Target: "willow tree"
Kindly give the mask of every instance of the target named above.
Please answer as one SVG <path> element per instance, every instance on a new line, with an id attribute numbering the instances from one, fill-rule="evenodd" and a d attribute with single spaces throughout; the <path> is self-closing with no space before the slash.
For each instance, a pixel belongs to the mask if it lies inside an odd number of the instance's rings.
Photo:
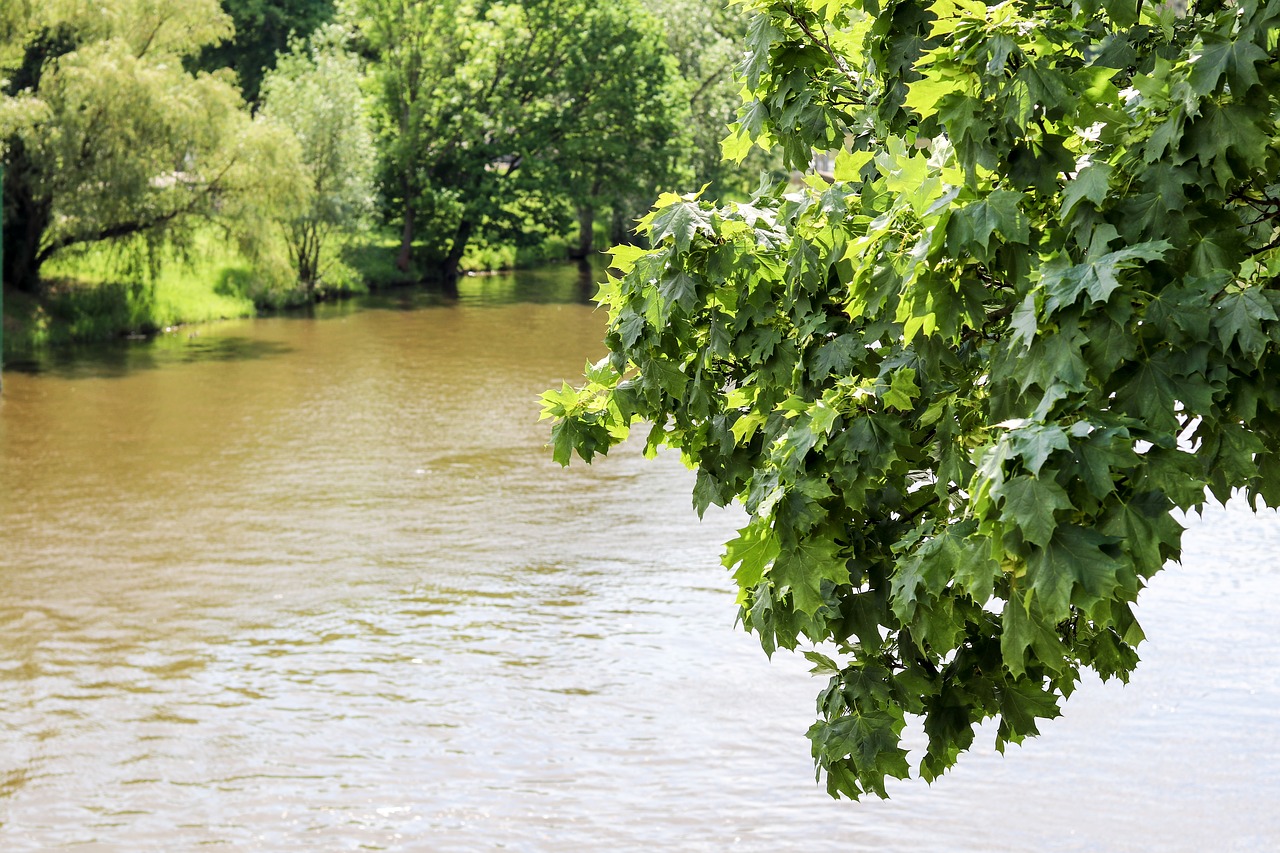
<path id="1" fill-rule="evenodd" d="M 1178 514 L 1234 495 L 1280 505 L 1280 130 L 1280 1 L 1194 3 L 1184 16 L 1161 4 L 952 0 L 746 0 L 754 15 L 742 74 L 748 99 L 725 149 L 738 158 L 752 146 L 779 147 L 790 165 L 803 170 L 815 150 L 837 150 L 833 184 L 811 176 L 800 187 L 772 187 L 747 204 L 716 205 L 692 196 L 666 196 L 641 225 L 653 249 L 619 249 L 600 298 L 609 307 L 608 356 L 590 370 L 584 388 L 547 392 L 557 460 L 605 452 L 639 422 L 650 424 L 647 447 L 673 446 L 696 471 L 695 507 L 741 502 L 750 517 L 723 557 L 740 588 L 741 620 L 769 650 L 802 646 L 828 680 L 810 734 L 814 759 L 832 795 L 886 794 L 885 780 L 913 772 L 900 737 L 908 716 L 922 718 L 927 740 L 916 771 L 928 780 L 946 771 L 974 741 L 976 724 L 994 718 L 997 748 L 1037 733 L 1038 720 L 1055 717 L 1085 671 L 1127 680 L 1143 635 L 1132 608 L 1146 582 L 1181 553 Z"/>
<path id="2" fill-rule="evenodd" d="M 37 288 L 41 266 L 57 252 L 107 241 L 182 242 L 201 219 L 219 212 L 230 213 L 246 198 L 289 194 L 296 177 L 296 147 L 286 133 L 251 119 L 228 75 L 186 73 L 182 65 L 203 46 L 231 34 L 230 23 L 215 0 L 117 0 L 93 4 L 57 0 L 11 7 L 0 31 L 0 112 L 6 168 L 4 190 L 4 279 L 26 290 Z"/>

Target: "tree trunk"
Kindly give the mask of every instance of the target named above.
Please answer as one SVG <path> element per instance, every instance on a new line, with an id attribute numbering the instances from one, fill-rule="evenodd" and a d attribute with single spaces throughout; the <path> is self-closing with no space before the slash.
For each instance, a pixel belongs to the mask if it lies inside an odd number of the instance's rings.
<path id="1" fill-rule="evenodd" d="M 32 167 L 20 138 L 0 140 L 9 144 L 8 166 L 4 172 L 4 183 L 0 190 L 0 217 L 3 221 L 3 266 L 0 270 L 0 280 L 22 291 L 32 293 L 39 289 L 39 273 L 42 262 L 40 255 L 44 235 L 52 224 L 53 199 L 48 196 L 37 198 L 30 188 L 35 185 L 30 179 Z M 25 46 L 21 65 L 11 73 L 0 93 L 13 96 L 26 89 L 38 94 L 44 71 L 54 60 L 75 50 L 78 46 L 74 30 L 69 24 L 64 23 L 51 27 L 46 27 L 31 36 Z"/>
<path id="2" fill-rule="evenodd" d="M 412 261 L 412 242 L 414 234 L 414 209 L 409 199 L 405 198 L 405 212 L 402 232 L 401 245 L 396 261 L 396 267 L 402 272 L 408 272 Z"/>
<path id="3" fill-rule="evenodd" d="M 579 204 L 578 209 L 578 236 L 577 245 L 571 249 L 569 255 L 570 259 L 584 261 L 592 255 L 594 250 L 594 207 L 589 204 Z"/>
<path id="4" fill-rule="evenodd" d="M 589 259 L 578 260 L 578 301 L 583 304 L 591 304 L 598 292 L 600 283 L 597 277 L 597 271 Z"/>
<path id="5" fill-rule="evenodd" d="M 634 245 L 636 241 L 634 232 L 628 229 L 628 223 L 620 204 L 615 203 L 610 225 L 610 242 L 615 245 Z"/>
<path id="6" fill-rule="evenodd" d="M 456 291 L 457 282 L 459 274 L 459 265 L 475 226 L 472 221 L 464 218 L 459 223 L 449 250 L 443 264 L 442 274 L 444 283 L 449 290 Z"/>
<path id="7" fill-rule="evenodd" d="M 34 293 L 39 289 L 41 260 L 39 256 L 43 237 L 52 222 L 52 206 L 50 200 L 34 198 L 22 179 L 24 170 L 19 166 L 6 171 L 4 199 L 5 220 L 3 230 L 3 281 L 22 292 Z"/>
<path id="8" fill-rule="evenodd" d="M 29 219 L 27 223 L 19 222 L 6 225 L 3 232 L 4 250 L 3 281 L 8 285 L 26 293 L 35 293 L 39 288 L 39 273 L 40 265 L 37 258 L 38 235 L 33 235 Z"/>
<path id="9" fill-rule="evenodd" d="M 314 237 L 314 225 L 310 223 L 294 224 L 287 233 L 286 240 L 299 282 L 309 298 L 313 299 L 319 271 L 317 246 Z"/>

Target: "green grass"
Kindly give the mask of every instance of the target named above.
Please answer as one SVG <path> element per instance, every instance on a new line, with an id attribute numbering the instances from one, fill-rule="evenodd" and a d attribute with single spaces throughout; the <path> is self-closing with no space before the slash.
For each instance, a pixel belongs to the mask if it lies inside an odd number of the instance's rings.
<path id="1" fill-rule="evenodd" d="M 464 272 L 488 272 L 535 267 L 549 262 L 565 260 L 568 256 L 568 242 L 563 238 L 550 235 L 535 245 L 518 247 L 508 244 L 489 244 L 478 240 L 469 246 L 458 266 Z"/>
<path id="2" fill-rule="evenodd" d="M 175 326 L 250 316 L 266 311 L 300 305 L 314 300 L 293 281 L 291 269 L 281 261 L 253 264 L 212 229 L 198 235 L 186 256 L 162 255 L 153 274 L 105 246 L 51 259 L 42 270 L 46 285 L 39 297 L 7 290 L 4 308 L 4 354 L 27 354 L 44 347 L 113 339 L 132 334 L 148 335 Z M 325 284 L 313 298 L 326 299 L 414 284 L 428 278 L 429 264 L 401 271 L 394 265 L 400 241 L 392 233 L 367 233 L 349 239 L 340 249 Z M 476 241 L 460 264 L 465 273 L 530 267 L 566 257 L 566 241 L 553 236 L 530 248 Z"/>
<path id="3" fill-rule="evenodd" d="M 243 257 L 205 237 L 187 262 L 173 257 L 165 260 L 154 277 L 127 268 L 119 259 L 103 249 L 50 260 L 42 271 L 47 285 L 39 297 L 10 291 L 5 298 L 5 353 L 23 353 L 47 346 L 105 340 L 129 334 L 149 334 L 172 326 L 254 315 L 257 309 L 250 295 L 228 283 L 245 276 L 248 268 Z"/>
<path id="4" fill-rule="evenodd" d="M 372 290 L 415 284 L 432 277 L 433 272 L 430 260 L 412 265 L 407 272 L 396 268 L 395 261 L 399 251 L 399 237 L 390 233 L 368 235 L 362 240 L 351 242 L 342 252 L 342 260 L 355 271 Z M 491 243 L 478 239 L 469 244 L 459 266 L 461 272 L 492 272 L 516 269 L 526 269 L 550 262 L 566 260 L 568 241 L 559 237 L 548 237 L 536 245 L 517 247 L 511 244 Z M 425 245 L 415 244 L 416 254 L 422 259 L 431 253 Z"/>
<path id="5" fill-rule="evenodd" d="M 412 264 L 408 271 L 401 271 L 395 263 L 399 248 L 399 239 L 391 234 L 370 234 L 359 240 L 353 240 L 344 247 L 341 253 L 341 261 L 352 269 L 370 290 L 378 290 L 418 283 L 423 277 L 423 271 Z"/>

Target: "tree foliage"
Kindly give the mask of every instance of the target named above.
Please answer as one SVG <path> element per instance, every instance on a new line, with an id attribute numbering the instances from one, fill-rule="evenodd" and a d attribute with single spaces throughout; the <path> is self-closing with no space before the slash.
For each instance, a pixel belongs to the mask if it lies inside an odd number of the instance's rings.
<path id="1" fill-rule="evenodd" d="M 645 212 L 658 190 L 675 186 L 689 177 L 687 161 L 692 141 L 689 132 L 691 116 L 682 75 L 667 48 L 666 36 L 659 21 L 638 5 L 595 16 L 589 36 L 598 47 L 587 55 L 574 80 L 566 80 L 569 98 L 578 93 L 590 100 L 581 119 L 575 122 L 539 164 L 547 173 L 537 177 L 540 183 L 563 189 L 579 216 L 579 237 L 575 255 L 585 258 L 594 251 L 593 218 L 599 208 L 609 208 L 614 222 L 632 221 Z"/>
<path id="2" fill-rule="evenodd" d="M 740 588 L 741 620 L 769 650 L 802 646 L 827 681 L 810 734 L 815 761 L 831 795 L 886 794 L 885 778 L 911 775 L 901 736 L 907 717 L 921 718 L 928 742 L 916 769 L 927 780 L 944 773 L 973 742 L 977 723 L 994 718 L 998 748 L 1037 733 L 1038 721 L 1056 716 L 1085 670 L 1127 681 L 1143 634 L 1131 608 L 1148 579 L 1180 554 L 1180 512 L 1242 492 L 1252 502 L 1280 503 L 1280 286 L 1280 72 L 1278 0 L 1194 3 L 1184 16 L 1156 3 L 945 0 L 743 0 L 754 14 L 741 73 L 747 97 L 725 151 L 740 158 L 754 146 L 780 149 L 790 165 L 804 169 L 815 150 L 837 149 L 834 180 L 766 188 L 749 203 L 716 205 L 692 195 L 663 197 L 641 226 L 653 249 L 619 248 L 600 298 L 609 309 L 608 357 L 588 370 L 586 385 L 545 394 L 557 460 L 605 452 L 639 422 L 651 423 L 646 447 L 673 446 L 694 469 L 696 509 L 740 501 L 750 517 L 723 557 Z"/>
<path id="3" fill-rule="evenodd" d="M 562 216 L 564 183 L 590 145 L 603 145 L 623 122 L 633 119 L 632 134 L 653 129 L 658 138 L 633 139 L 633 147 L 660 148 L 674 121 L 639 114 L 671 108 L 671 100 L 646 94 L 662 90 L 663 82 L 642 76 L 661 67 L 665 48 L 636 0 L 603 4 L 572 0 L 522 0 L 518 3 L 451 0 L 428 4 L 406 4 L 392 0 L 353 0 L 346 12 L 373 63 L 382 155 L 384 197 L 402 225 L 401 268 L 408 268 L 412 243 L 422 220 L 448 236 L 442 268 L 452 274 L 470 238 L 484 229 L 510 237 L 528 228 L 530 218 Z M 572 176 L 575 187 L 586 183 Z"/>
<path id="4" fill-rule="evenodd" d="M 688 171 L 692 172 L 694 185 L 700 186 L 709 184 L 712 192 L 744 197 L 759 185 L 761 171 L 778 168 L 779 160 L 775 152 L 757 148 L 741 162 L 730 161 L 721 155 L 721 142 L 741 103 L 741 82 L 734 73 L 741 60 L 743 43 L 747 33 L 747 18 L 741 11 L 718 0 L 649 0 L 649 5 L 664 24 L 669 48 L 678 66 L 678 83 L 689 106 L 689 149 L 686 155 Z M 653 200 L 651 195 L 643 202 L 646 207 Z"/>
<path id="5" fill-rule="evenodd" d="M 229 22 L 214 0 L 124 0 L 95 4 L 53 2 L 28 6 L 28 12 L 4 23 L 8 38 L 0 48 L 0 148 L 5 154 L 5 281 L 33 290 L 42 264 L 57 252 L 106 241 L 182 241 L 196 221 L 217 211 L 229 215 L 249 196 L 288 196 L 297 172 L 294 142 L 269 124 L 251 121 L 234 86 L 222 75 L 186 73 L 182 63 L 204 45 L 230 34 Z"/>
<path id="6" fill-rule="evenodd" d="M 267 73 L 262 84 L 263 116 L 286 126 L 298 140 L 306 176 L 305 197 L 296 214 L 283 222 L 284 234 L 298 278 L 308 292 L 313 292 L 331 262 L 335 238 L 356 228 L 371 210 L 374 146 L 361 88 L 361 71 L 358 58 L 346 49 L 347 32 L 335 24 L 317 30 L 309 41 L 294 39 L 289 52 L 280 56 L 275 68 Z"/>
<path id="7" fill-rule="evenodd" d="M 264 75 L 276 66 L 277 54 L 290 54 L 293 40 L 307 37 L 333 19 L 336 13 L 334 0 L 222 0 L 222 7 L 233 22 L 234 34 L 225 40 L 205 46 L 195 63 L 201 70 L 212 71 L 222 68 L 234 68 L 244 97 L 251 105 L 259 102 Z"/>

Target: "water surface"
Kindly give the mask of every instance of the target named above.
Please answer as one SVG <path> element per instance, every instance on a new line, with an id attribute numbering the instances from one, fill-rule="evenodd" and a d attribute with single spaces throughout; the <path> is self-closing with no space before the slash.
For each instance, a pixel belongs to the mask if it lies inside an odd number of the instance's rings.
<path id="1" fill-rule="evenodd" d="M 943 781 L 893 785 L 891 802 L 833 803 L 815 785 L 805 737 L 818 687 L 803 662 L 781 652 L 771 663 L 740 629 L 719 547 L 742 519 L 726 511 L 699 522 L 689 506 L 690 475 L 671 457 L 645 462 L 634 447 L 566 472 L 550 461 L 535 395 L 600 356 L 603 317 L 579 300 L 591 287 L 565 270 L 464 281 L 458 301 L 402 293 L 305 317 L 284 317 L 181 330 L 156 341 L 59 356 L 6 373 L 0 412 L 0 850 L 168 851 L 208 846 L 239 850 L 1175 850 L 1259 850 L 1280 848 L 1280 630 L 1280 519 L 1235 506 L 1190 519 L 1185 562 L 1159 576 L 1143 600 L 1144 662 L 1131 685 L 1086 683 L 1041 738 L 1000 757 L 988 737 Z"/>

